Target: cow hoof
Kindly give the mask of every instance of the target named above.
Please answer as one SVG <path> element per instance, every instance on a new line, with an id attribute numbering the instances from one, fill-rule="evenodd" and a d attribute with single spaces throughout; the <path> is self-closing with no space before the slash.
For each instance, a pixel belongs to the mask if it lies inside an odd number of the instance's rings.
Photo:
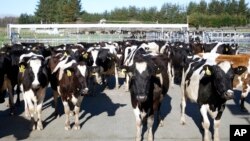
<path id="1" fill-rule="evenodd" d="M 148 141 L 153 141 L 153 138 L 148 138 Z"/>
<path id="2" fill-rule="evenodd" d="M 70 116 L 74 116 L 74 112 L 70 112 Z"/>
<path id="3" fill-rule="evenodd" d="M 74 130 L 80 130 L 80 126 L 78 125 L 74 125 Z"/>
<path id="4" fill-rule="evenodd" d="M 141 141 L 141 137 L 140 139 L 139 137 L 134 140 L 136 141 Z"/>
<path id="5" fill-rule="evenodd" d="M 70 126 L 65 126 L 65 130 L 68 131 L 70 130 Z"/>
<path id="6" fill-rule="evenodd" d="M 9 115 L 12 116 L 15 114 L 14 111 L 10 111 Z"/>
<path id="7" fill-rule="evenodd" d="M 181 123 L 183 125 L 187 124 L 186 123 L 185 118 L 181 118 L 180 124 Z"/>
<path id="8" fill-rule="evenodd" d="M 43 126 L 41 125 L 39 126 L 38 124 L 37 129 L 38 130 L 40 131 L 43 130 Z"/>
<path id="9" fill-rule="evenodd" d="M 162 120 L 160 120 L 159 126 L 162 127 L 164 126 L 164 124 Z"/>
<path id="10" fill-rule="evenodd" d="M 36 126 L 34 124 L 32 127 L 33 132 L 35 129 L 36 131 Z"/>
<path id="11" fill-rule="evenodd" d="M 37 130 L 40 130 L 38 131 L 43 130 L 43 127 L 42 122 L 38 122 L 37 125 Z"/>
<path id="12" fill-rule="evenodd" d="M 181 125 L 185 125 L 187 123 L 185 121 L 181 120 L 180 124 L 181 122 Z"/>

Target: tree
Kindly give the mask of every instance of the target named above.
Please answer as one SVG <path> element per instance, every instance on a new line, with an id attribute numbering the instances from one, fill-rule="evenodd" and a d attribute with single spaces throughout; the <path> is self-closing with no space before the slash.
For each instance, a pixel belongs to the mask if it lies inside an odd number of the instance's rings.
<path id="1" fill-rule="evenodd" d="M 190 15 L 193 13 L 197 12 L 198 8 L 198 5 L 194 2 L 191 1 L 188 6 L 187 9 L 187 14 Z"/>
<path id="2" fill-rule="evenodd" d="M 211 15 L 216 14 L 214 15 L 222 14 L 224 10 L 224 7 L 222 3 L 217 0 L 213 0 L 209 3 L 208 8 L 208 13 Z"/>
<path id="3" fill-rule="evenodd" d="M 203 14 L 207 13 L 207 4 L 205 0 L 201 0 L 198 6 L 198 12 L 203 13 Z"/>
<path id="4" fill-rule="evenodd" d="M 65 22 L 75 22 L 80 15 L 81 11 L 81 1 L 79 0 L 56 0 L 58 1 L 52 0 L 40 0 L 37 6 L 36 13 L 35 11 L 35 15 L 41 22 L 45 23 L 49 23 L 58 22 L 58 23 Z"/>
<path id="5" fill-rule="evenodd" d="M 242 15 L 246 15 L 247 13 L 247 3 L 246 5 L 245 0 L 240 0 L 239 3 L 238 10 L 238 14 Z"/>

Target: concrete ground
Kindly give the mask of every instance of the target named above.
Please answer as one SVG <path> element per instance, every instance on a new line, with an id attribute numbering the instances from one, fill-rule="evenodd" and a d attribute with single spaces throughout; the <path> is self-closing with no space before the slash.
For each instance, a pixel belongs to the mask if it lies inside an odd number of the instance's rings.
<path id="1" fill-rule="evenodd" d="M 125 92 L 124 85 L 117 90 L 115 89 L 107 89 L 93 96 L 88 96 L 84 98 L 81 109 L 80 118 L 81 128 L 78 132 L 74 130 L 66 131 L 64 129 L 65 114 L 63 112 L 63 107 L 61 102 L 59 103 L 60 117 L 54 118 L 52 114 L 54 110 L 53 105 L 53 101 L 50 90 L 47 91 L 45 102 L 44 102 L 42 115 L 43 119 L 44 130 L 40 131 L 33 131 L 29 130 L 30 120 L 24 117 L 23 99 L 20 107 L 16 107 L 17 114 L 14 116 L 9 116 L 9 110 L 6 106 L 7 102 L 0 104 L 0 140 L 3 141 L 26 140 L 37 141 L 46 141 L 51 140 L 55 141 L 68 140 L 72 141 L 76 140 L 95 141 L 130 141 L 135 139 L 136 128 L 135 127 L 135 119 L 131 105 L 129 92 Z M 180 125 L 180 102 L 181 96 L 179 86 L 174 85 L 169 91 L 163 102 L 161 109 L 164 116 L 164 127 L 158 127 L 156 123 L 154 126 L 154 133 L 155 141 L 202 141 L 202 130 L 199 130 L 201 119 L 197 104 L 189 103 L 188 101 L 186 113 L 187 125 Z M 250 117 L 249 113 L 242 113 L 239 109 L 239 102 L 240 93 L 236 93 L 236 99 L 228 101 L 226 108 L 223 114 L 220 129 L 220 137 L 222 141 L 229 141 L 229 126 L 235 124 L 239 124 L 250 125 Z M 143 128 L 143 132 L 144 140 L 147 140 L 147 135 L 146 128 Z M 246 104 L 247 109 L 250 110 L 250 100 L 248 96 Z M 71 125 L 73 126 L 74 117 L 71 117 Z"/>

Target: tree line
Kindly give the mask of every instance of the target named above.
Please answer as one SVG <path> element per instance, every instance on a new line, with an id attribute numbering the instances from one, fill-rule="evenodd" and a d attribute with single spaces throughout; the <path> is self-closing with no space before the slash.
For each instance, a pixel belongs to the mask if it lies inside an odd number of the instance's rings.
<path id="1" fill-rule="evenodd" d="M 36 10 L 33 15 L 29 15 L 24 13 L 18 18 L 18 22 L 23 24 L 26 23 L 74 23 L 78 22 L 83 23 L 98 23 L 101 19 L 105 19 L 107 23 L 174 23 L 186 23 L 197 28 L 201 26 L 204 27 L 212 27 L 235 26 L 244 26 L 250 23 L 250 10 L 247 3 L 243 0 L 211 0 L 209 3 L 204 0 L 200 0 L 199 2 L 190 2 L 186 7 L 178 4 L 166 3 L 163 4 L 159 10 L 157 7 L 144 8 L 140 8 L 135 6 L 124 7 L 120 8 L 116 8 L 110 11 L 105 11 L 102 13 L 89 13 L 81 9 L 81 0 L 40 0 L 37 5 Z M 1 24 L 1 18 L 0 21 Z"/>

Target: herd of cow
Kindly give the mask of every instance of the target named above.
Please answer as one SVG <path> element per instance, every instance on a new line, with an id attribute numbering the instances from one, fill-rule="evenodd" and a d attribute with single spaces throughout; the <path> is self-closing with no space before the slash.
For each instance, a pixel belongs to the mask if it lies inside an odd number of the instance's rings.
<path id="1" fill-rule="evenodd" d="M 203 120 L 201 124 L 204 129 L 204 141 L 210 140 L 209 133 L 210 122 L 208 117 L 208 113 L 214 121 L 214 132 L 213 137 L 215 141 L 219 141 L 219 127 L 222 114 L 225 108 L 226 101 L 233 98 L 235 89 L 242 91 L 240 109 L 244 112 L 249 111 L 244 107 L 244 102 L 250 90 L 250 55 L 238 53 L 238 48 L 237 44 L 226 44 L 221 42 L 209 44 L 201 43 L 197 42 L 187 43 L 178 42 L 170 43 L 163 41 L 145 41 L 127 40 L 127 41 L 92 43 L 87 43 L 83 42 L 76 44 L 70 44 L 55 46 L 46 46 L 40 43 L 25 43 L 10 45 L 6 45 L 0 49 L 0 103 L 4 102 L 7 93 L 9 97 L 10 115 L 15 114 L 15 107 L 13 95 L 17 94 L 16 105 L 20 105 L 20 93 L 23 95 L 25 111 L 25 115 L 31 118 L 31 129 L 36 130 L 42 130 L 43 126 L 41 117 L 43 102 L 46 94 L 46 90 L 49 85 L 52 88 L 54 97 L 55 107 L 55 117 L 58 113 L 57 104 L 58 96 L 61 97 L 66 117 L 65 124 L 65 130 L 71 129 L 69 117 L 72 110 L 75 116 L 74 129 L 79 131 L 79 115 L 81 104 L 84 96 L 96 94 L 96 86 L 99 85 L 107 86 L 107 78 L 114 75 L 117 89 L 119 88 L 118 77 L 118 72 L 125 73 L 126 77 L 126 85 L 131 95 L 131 103 L 135 114 L 137 131 L 136 136 L 136 141 L 141 141 L 141 128 L 144 122 L 147 122 L 148 132 L 148 141 L 154 140 L 152 126 L 154 122 L 154 113 L 158 113 L 157 118 L 161 127 L 164 123 L 160 113 L 161 102 L 171 86 L 175 84 L 179 85 L 182 93 L 181 102 L 181 124 L 185 124 L 185 114 L 186 100 L 188 99 L 199 104 L 200 108 L 200 112 Z"/>

